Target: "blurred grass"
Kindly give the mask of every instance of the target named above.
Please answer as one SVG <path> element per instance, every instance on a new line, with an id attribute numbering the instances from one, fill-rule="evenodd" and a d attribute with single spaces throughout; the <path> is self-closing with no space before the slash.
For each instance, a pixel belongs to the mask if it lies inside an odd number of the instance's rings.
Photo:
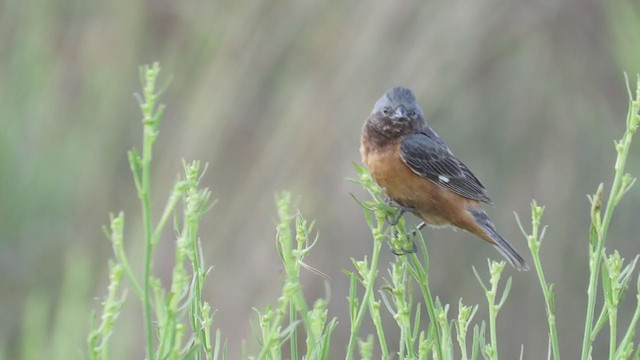
<path id="1" fill-rule="evenodd" d="M 500 1 L 401 2 L 237 1 L 137 1 L 0 1 L 0 228 L 0 345 L 12 359 L 19 353 L 21 326 L 46 326 L 42 341 L 56 338 L 57 314 L 71 315 L 68 327 L 87 326 L 86 311 L 64 310 L 65 296 L 100 295 L 109 246 L 99 230 L 108 211 L 133 210 L 136 200 L 124 151 L 139 141 L 136 104 L 132 97 L 138 64 L 159 60 L 174 80 L 165 97 L 170 107 L 158 145 L 154 176 L 160 185 L 152 190 L 166 194 L 178 164 L 177 155 L 210 162 L 207 184 L 219 195 L 221 208 L 202 229 L 208 261 L 219 266 L 208 295 L 221 310 L 218 320 L 234 350 L 250 335 L 249 327 L 236 325 L 251 316 L 251 307 L 274 296 L 278 259 L 272 252 L 272 197 L 275 190 L 288 189 L 303 196 L 302 208 L 309 217 L 317 219 L 324 240 L 308 260 L 336 280 L 351 257 L 366 250 L 367 227 L 358 225 L 360 211 L 347 194 L 355 189 L 343 179 L 352 175 L 351 162 L 358 161 L 359 130 L 375 99 L 389 86 L 401 84 L 414 88 L 432 126 L 487 185 L 497 205 L 491 215 L 505 236 L 518 239 L 511 211 L 525 212 L 532 197 L 545 203 L 555 239 L 549 239 L 541 254 L 550 282 L 576 283 L 557 292 L 558 324 L 580 323 L 586 273 L 584 244 L 587 240 L 588 203 L 580 194 L 590 193 L 611 162 L 610 141 L 622 130 L 626 97 L 620 85 L 623 72 L 640 73 L 640 44 L 637 40 L 640 6 L 633 0 L 505 3 Z M 451 304 L 461 296 L 475 304 L 481 301 L 471 272 L 449 270 L 483 262 L 491 251 L 462 232 L 428 231 L 427 238 L 432 254 L 449 254 L 458 249 L 460 258 L 434 257 L 432 285 Z M 509 302 L 501 312 L 504 326 L 516 320 L 544 328 L 544 312 L 532 304 L 540 300 L 534 279 L 514 282 Z M 637 252 L 635 216 L 640 210 L 640 196 L 631 192 L 610 235 L 619 250 Z M 526 329 L 515 328 L 503 342 L 505 355 L 518 355 L 523 342 L 527 359 L 546 346 L 544 339 L 528 338 Z M 68 269 L 83 265 L 65 264 L 83 258 L 88 264 L 89 287 L 65 290 Z M 567 357 L 577 357 L 581 335 L 559 324 Z M 333 281 L 333 311 L 342 319 L 348 283 Z M 320 280 L 308 276 L 309 292 L 322 292 Z M 168 278 L 171 256 L 156 266 Z M 629 172 L 638 173 L 638 157 L 631 157 Z M 618 317 L 631 316 L 632 309 L 622 308 Z M 136 344 L 134 354 L 140 358 L 142 342 Z M 78 307 L 97 307 L 98 300 Z M 594 358 L 608 350 L 595 348 Z M 336 340 L 346 330 L 338 326 Z"/>

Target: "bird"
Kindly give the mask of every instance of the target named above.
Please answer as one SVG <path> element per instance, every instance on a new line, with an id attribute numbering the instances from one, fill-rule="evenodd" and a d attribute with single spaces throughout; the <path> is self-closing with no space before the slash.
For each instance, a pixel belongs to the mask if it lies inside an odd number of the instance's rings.
<path id="1" fill-rule="evenodd" d="M 360 150 L 362 161 L 368 169 L 376 183 L 382 188 L 390 203 L 399 209 L 397 217 L 389 221 L 393 226 L 405 212 L 412 213 L 423 221 L 418 227 L 419 231 L 425 224 L 434 227 L 445 227 L 449 226 L 466 230 L 493 245 L 506 260 L 518 270 L 528 270 L 528 265 L 522 257 L 497 231 L 492 221 L 484 209 L 482 204 L 493 204 L 484 185 L 464 163 L 456 157 L 439 135 L 427 124 L 423 111 L 417 103 L 414 93 L 406 87 L 398 86 L 387 90 L 375 103 L 371 113 L 362 127 Z"/>

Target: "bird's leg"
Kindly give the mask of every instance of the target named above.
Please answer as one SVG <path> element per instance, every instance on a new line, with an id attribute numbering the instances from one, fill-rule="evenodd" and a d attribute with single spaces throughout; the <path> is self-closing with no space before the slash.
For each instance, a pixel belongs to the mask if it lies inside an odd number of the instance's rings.
<path id="1" fill-rule="evenodd" d="M 409 253 L 413 253 L 417 252 L 417 246 L 415 242 L 415 238 L 420 230 L 425 227 L 426 223 L 423 221 L 412 231 L 411 235 L 412 247 L 412 251 Z"/>
<path id="2" fill-rule="evenodd" d="M 388 215 L 386 218 L 387 223 L 391 226 L 397 225 L 401 217 L 407 212 L 414 212 L 417 210 L 415 208 L 403 205 L 392 199 L 388 197 L 385 197 L 384 200 L 387 205 L 397 208 L 398 212 L 392 220 Z M 409 254 L 417 252 L 417 247 L 414 240 L 415 236 L 417 236 L 417 232 L 425 226 L 424 221 L 417 226 L 417 229 L 413 230 L 410 234 L 407 234 L 407 237 L 411 239 L 412 246 L 411 250 L 403 250 L 399 252 L 392 249 L 392 253 L 396 255 L 402 255 Z M 397 236 L 397 232 L 395 235 Z"/>
<path id="3" fill-rule="evenodd" d="M 392 220 L 387 214 L 386 220 L 388 224 L 388 225 L 393 226 L 397 225 L 400 219 L 404 214 L 407 211 L 399 207 L 399 209 L 395 217 Z"/>
<path id="4" fill-rule="evenodd" d="M 426 226 L 426 223 L 423 221 L 413 230 L 411 234 L 413 239 L 415 237 L 416 237 L 419 231 Z"/>
<path id="5" fill-rule="evenodd" d="M 388 215 L 386 218 L 387 223 L 391 226 L 396 226 L 402 216 L 407 212 L 411 212 L 415 211 L 415 208 L 405 206 L 392 199 L 386 196 L 384 200 L 387 205 L 394 207 L 398 209 L 398 212 L 394 218 L 392 220 Z"/>

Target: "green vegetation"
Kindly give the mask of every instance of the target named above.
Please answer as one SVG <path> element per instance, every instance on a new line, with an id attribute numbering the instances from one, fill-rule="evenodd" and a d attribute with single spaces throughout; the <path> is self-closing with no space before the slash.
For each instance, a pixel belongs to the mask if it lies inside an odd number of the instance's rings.
<path id="1" fill-rule="evenodd" d="M 131 268 L 124 247 L 124 213 L 111 217 L 110 228 L 105 231 L 112 243 L 116 260 L 110 267 L 110 283 L 107 297 L 103 303 L 100 324 L 88 335 L 88 354 L 90 359 L 109 359 L 109 341 L 112 337 L 113 325 L 126 298 L 121 288 L 121 280 L 124 274 L 136 296 L 142 301 L 147 359 L 217 359 L 226 357 L 226 345 L 222 343 L 219 331 L 213 338 L 211 332 L 213 314 L 210 305 L 202 299 L 202 291 L 207 271 L 202 261 L 202 252 L 198 234 L 199 222 L 212 205 L 209 189 L 199 189 L 199 181 L 204 172 L 198 162 L 184 163 L 184 172 L 177 180 L 169 196 L 161 217 L 156 226 L 152 225 L 150 209 L 151 197 L 150 175 L 153 144 L 157 138 L 163 107 L 157 103 L 159 94 L 156 84 L 160 69 L 158 63 L 140 68 L 144 94 L 138 99 L 143 115 L 144 138 L 142 156 L 135 149 L 128 154 L 136 188 L 140 198 L 143 213 L 145 250 L 143 279 L 139 280 Z M 152 274 L 153 251 L 169 219 L 173 219 L 174 230 L 177 235 L 175 246 L 175 264 L 172 272 L 170 289 L 163 289 L 159 279 Z M 184 207 L 181 213 L 176 208 L 180 201 Z M 190 264 L 190 272 L 185 268 Z"/>
<path id="2" fill-rule="evenodd" d="M 138 279 L 124 251 L 124 214 L 112 215 L 109 229 L 105 231 L 113 245 L 115 260 L 109 266 L 110 282 L 100 315 L 88 337 L 88 357 L 92 359 L 108 359 L 114 324 L 127 297 L 125 288 L 130 288 L 142 303 L 147 359 L 227 359 L 227 348 L 219 329 L 212 337 L 213 309 L 202 297 L 204 283 L 208 270 L 204 265 L 198 231 L 199 222 L 212 205 L 209 190 L 199 188 L 199 181 L 203 174 L 199 162 L 184 163 L 184 172 L 175 184 L 158 223 L 154 225 L 150 213 L 150 179 L 152 146 L 156 140 L 163 107 L 157 103 L 159 92 L 156 87 L 159 65 L 142 67 L 143 95 L 139 100 L 143 115 L 144 136 L 142 156 L 131 150 L 129 158 L 143 213 L 145 251 L 143 277 Z M 413 234 L 402 219 L 391 227 L 387 221 L 398 211 L 385 203 L 381 189 L 375 184 L 366 169 L 356 166 L 358 177 L 352 181 L 367 190 L 370 200 L 359 201 L 371 231 L 373 246 L 372 255 L 361 260 L 353 259 L 354 271 L 345 270 L 351 288 L 348 297 L 350 332 L 345 358 L 378 359 L 498 359 L 499 347 L 497 324 L 499 310 L 505 303 L 511 287 L 511 277 L 502 288 L 500 281 L 506 263 L 488 261 L 489 282 L 474 268 L 474 272 L 486 296 L 488 309 L 488 340 L 485 322 L 476 320 L 478 305 L 468 306 L 459 301 L 457 316 L 449 316 L 450 306 L 434 297 L 429 286 L 429 253 L 421 232 Z M 329 359 L 331 336 L 338 325 L 337 318 L 328 319 L 328 297 L 309 302 L 303 292 L 299 274 L 305 269 L 325 276 L 304 263 L 304 258 L 318 241 L 314 228 L 294 207 L 289 192 L 276 195 L 278 218 L 276 248 L 284 266 L 282 292 L 275 305 L 256 311 L 258 318 L 256 331 L 258 354 L 248 359 Z M 622 139 L 616 143 L 617 156 L 614 179 L 603 215 L 602 210 L 604 185 L 591 198 L 590 275 L 582 360 L 590 359 L 593 344 L 601 330 L 609 323 L 609 359 L 640 359 L 640 346 L 634 341 L 640 313 L 640 279 L 637 275 L 636 310 L 619 338 L 617 311 L 631 285 L 637 258 L 627 264 L 617 251 L 606 252 L 605 240 L 614 209 L 636 180 L 624 170 L 632 139 L 640 122 L 640 76 L 635 99 L 631 95 L 626 130 Z M 559 340 L 556 324 L 555 287 L 546 281 L 540 257 L 540 249 L 546 228 L 540 228 L 544 208 L 531 203 L 532 229 L 529 235 L 518 219 L 518 223 L 527 240 L 544 297 L 549 327 L 549 359 L 560 359 Z M 167 223 L 172 218 L 177 239 L 175 243 L 175 261 L 169 289 L 164 289 L 152 272 L 153 252 Z M 395 252 L 403 254 L 386 266 L 380 263 L 380 254 L 385 243 Z M 362 324 L 367 315 L 374 325 L 375 335 L 362 333 Z M 397 324 L 397 328 L 383 327 L 383 312 L 388 312 Z M 400 335 L 398 343 L 390 343 L 386 335 L 397 331 Z M 597 298 L 604 302 L 596 318 Z M 537 329 L 528 329 L 532 337 L 542 332 Z M 176 209 L 180 203 L 183 207 L 182 213 Z M 413 253 L 414 241 L 418 251 Z"/>
<path id="3" fill-rule="evenodd" d="M 604 221 L 616 154 L 610 145 L 624 133 L 627 100 L 622 73 L 640 73 L 640 1 L 556 2 L 550 7 L 534 2 L 407 2 L 257 1 L 137 1 L 10 0 L 0 2 L 0 102 L 0 275 L 0 359 L 57 360 L 89 358 L 87 336 L 94 330 L 93 347 L 108 339 L 107 356 L 114 359 L 143 359 L 147 346 L 144 317 L 145 224 L 126 154 L 134 145 L 143 157 L 144 146 L 140 110 L 131 93 L 144 91 L 138 86 L 138 65 L 157 60 L 163 65 L 158 84 L 173 79 L 160 100 L 168 105 L 154 143 L 151 176 L 151 230 L 158 226 L 178 172 L 183 173 L 180 157 L 210 165 L 200 184 L 220 200 L 199 224 L 205 270 L 214 265 L 204 281 L 203 298 L 211 304 L 213 342 L 218 327 L 228 342 L 228 358 L 239 359 L 260 353 L 261 330 L 252 306 L 265 313 L 267 303 L 276 308 L 285 271 L 274 247 L 278 215 L 273 203 L 274 191 L 291 190 L 294 203 L 320 233 L 320 239 L 303 261 L 329 275 L 331 292 L 325 295 L 322 277 L 302 268 L 300 274 L 309 311 L 317 298 L 329 299 L 327 320 L 339 319 L 330 341 L 331 358 L 345 358 L 352 329 L 347 299 L 351 279 L 340 271 L 355 273 L 354 294 L 361 302 L 366 290 L 349 258 L 371 262 L 373 242 L 362 211 L 349 192 L 363 202 L 370 199 L 360 187 L 344 180 L 357 175 L 350 163 L 358 162 L 357 137 L 373 101 L 390 85 L 405 85 L 415 90 L 429 122 L 485 184 L 497 205 L 488 209 L 499 230 L 520 252 L 527 249 L 510 212 L 516 210 L 530 235 L 529 202 L 533 198 L 546 207 L 539 231 L 549 225 L 539 255 L 554 318 L 545 316 L 547 305 L 529 254 L 530 272 L 516 273 L 506 265 L 495 300 L 499 304 L 506 281 L 513 275 L 511 291 L 496 320 L 500 358 L 518 358 L 522 346 L 525 359 L 545 358 L 548 348 L 547 323 L 550 318 L 558 334 L 550 348 L 567 359 L 582 358 L 590 281 L 596 279 L 589 350 L 594 360 L 610 357 L 611 321 L 615 321 L 615 352 L 622 354 L 625 337 L 637 345 L 640 335 L 627 332 L 636 312 L 636 268 L 612 318 L 603 297 L 603 271 L 609 271 L 604 259 L 618 251 L 627 266 L 638 252 L 637 216 L 640 212 L 640 191 L 634 186 L 616 207 L 607 232 L 599 275 L 592 279 L 589 269 L 589 204 L 585 196 L 604 182 L 601 215 Z M 461 357 L 459 339 L 471 355 L 474 326 L 484 320 L 487 343 L 491 343 L 489 316 L 485 295 L 469 265 L 474 264 L 488 288 L 491 282 L 484 258 L 500 259 L 490 247 L 464 233 L 427 229 L 424 234 L 430 257 L 429 281 L 434 310 L 448 302 L 448 319 L 459 319 L 458 297 L 473 315 L 462 339 L 453 335 L 454 358 Z M 413 334 L 418 309 L 421 329 L 428 333 L 429 315 L 421 289 L 412 275 L 396 265 L 388 245 L 382 243 L 370 301 L 362 310 L 359 334 L 352 342 L 354 357 L 359 357 L 360 344 L 372 343 L 372 358 L 380 358 L 379 335 L 369 313 L 377 301 L 388 352 L 407 352 L 421 339 Z M 176 257 L 174 215 L 170 215 L 152 254 L 151 271 L 169 294 Z M 116 217 L 125 212 L 122 253 L 114 256 L 111 243 L 105 240 L 100 227 L 106 224 L 111 239 L 109 211 Z M 635 140 L 624 167 L 636 177 L 640 172 L 639 149 Z M 296 314 L 298 357 L 306 355 L 304 324 Z M 121 279 L 109 298 L 109 257 Z M 406 317 L 401 295 L 414 304 L 414 317 Z M 192 333 L 188 312 L 183 319 L 185 344 Z M 115 306 L 126 297 L 104 317 L 100 305 L 103 300 Z M 403 317 L 402 327 L 396 325 L 389 308 Z M 291 345 L 286 341 L 282 356 L 290 357 Z M 183 200 L 178 198 L 176 208 L 182 219 Z M 283 329 L 293 320 L 288 307 Z M 152 280 L 146 294 L 155 302 Z M 191 276 L 191 264 L 187 259 L 184 269 Z M 154 335 L 160 323 L 150 322 Z M 406 227 L 416 220 L 408 214 Z M 151 338 L 156 349 L 162 339 Z"/>

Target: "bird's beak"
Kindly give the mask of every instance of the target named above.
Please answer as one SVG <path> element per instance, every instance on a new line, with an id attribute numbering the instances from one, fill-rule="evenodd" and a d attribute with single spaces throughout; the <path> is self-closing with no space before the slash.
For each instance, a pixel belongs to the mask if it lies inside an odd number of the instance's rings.
<path id="1" fill-rule="evenodd" d="M 395 120 L 399 120 L 407 118 L 408 111 L 407 110 L 403 105 L 401 105 L 396 108 L 395 112 L 391 115 L 391 119 Z"/>

